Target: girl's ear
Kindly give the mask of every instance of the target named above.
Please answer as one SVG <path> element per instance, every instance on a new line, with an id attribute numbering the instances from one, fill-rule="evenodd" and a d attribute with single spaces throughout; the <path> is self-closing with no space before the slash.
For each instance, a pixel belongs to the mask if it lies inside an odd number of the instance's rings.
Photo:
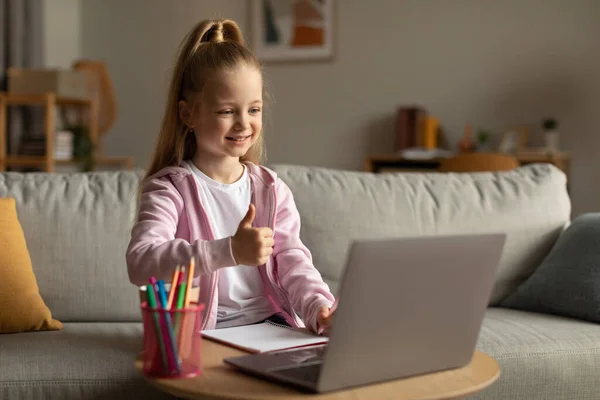
<path id="1" fill-rule="evenodd" d="M 193 117 L 193 110 L 190 104 L 183 100 L 179 100 L 178 106 L 179 116 L 184 123 L 189 127 L 187 128 L 193 128 L 193 124 L 194 125 L 192 121 Z"/>

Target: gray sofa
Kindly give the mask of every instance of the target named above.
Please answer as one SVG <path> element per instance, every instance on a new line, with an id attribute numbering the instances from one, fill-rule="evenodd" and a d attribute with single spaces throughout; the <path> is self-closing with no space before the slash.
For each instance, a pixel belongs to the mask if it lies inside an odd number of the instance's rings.
<path id="1" fill-rule="evenodd" d="M 312 251 L 316 265 L 335 293 L 350 240 L 357 237 L 411 236 L 476 232 L 507 232 L 507 242 L 500 264 L 489 308 L 481 331 L 478 348 L 499 360 L 502 376 L 493 386 L 477 395 L 474 399 L 578 399 L 599 399 L 600 388 L 600 325 L 559 317 L 498 308 L 498 302 L 518 287 L 538 266 L 569 221 L 570 207 L 563 173 L 549 165 L 535 165 L 504 173 L 456 174 L 375 174 L 308 167 L 278 165 L 272 167 L 291 188 L 303 221 L 302 238 Z M 133 360 L 143 344 L 137 289 L 128 282 L 124 254 L 135 215 L 137 185 L 141 176 L 139 172 L 82 174 L 0 174 L 0 197 L 16 197 L 19 218 L 24 230 L 41 294 L 54 316 L 65 324 L 60 331 L 0 335 L 0 399 L 47 399 L 162 398 L 166 396 L 148 386 L 133 368 Z"/>

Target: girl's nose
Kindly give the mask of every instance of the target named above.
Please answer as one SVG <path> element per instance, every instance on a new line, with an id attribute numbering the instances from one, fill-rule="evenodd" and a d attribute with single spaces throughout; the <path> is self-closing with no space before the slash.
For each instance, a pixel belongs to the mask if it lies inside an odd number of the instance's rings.
<path id="1" fill-rule="evenodd" d="M 242 131 L 248 128 L 249 126 L 249 120 L 247 117 L 241 116 L 237 119 L 236 124 L 236 130 L 241 131 Z"/>

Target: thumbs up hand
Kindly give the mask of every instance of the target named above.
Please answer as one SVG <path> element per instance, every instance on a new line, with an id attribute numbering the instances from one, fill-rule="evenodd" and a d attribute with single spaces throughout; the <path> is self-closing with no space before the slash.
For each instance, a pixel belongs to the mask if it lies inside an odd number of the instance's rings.
<path id="1" fill-rule="evenodd" d="M 268 227 L 258 228 L 252 227 L 252 223 L 255 217 L 255 206 L 251 203 L 247 213 L 241 221 L 235 234 L 231 240 L 231 244 L 234 257 L 237 263 L 250 266 L 256 266 L 264 264 L 273 252 L 274 239 L 272 230 Z"/>

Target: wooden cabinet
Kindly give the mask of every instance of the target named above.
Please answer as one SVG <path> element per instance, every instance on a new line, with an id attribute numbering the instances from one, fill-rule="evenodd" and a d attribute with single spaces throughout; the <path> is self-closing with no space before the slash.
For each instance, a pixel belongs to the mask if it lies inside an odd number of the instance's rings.
<path id="1" fill-rule="evenodd" d="M 441 162 L 440 158 L 424 159 L 408 159 L 393 155 L 381 155 L 367 157 L 364 162 L 364 171 L 379 173 L 390 172 L 434 172 L 438 170 Z M 570 165 L 570 155 L 566 153 L 548 154 L 538 153 L 525 153 L 515 155 L 521 165 L 536 163 L 549 163 L 554 165 L 565 173 L 568 178 Z"/>

